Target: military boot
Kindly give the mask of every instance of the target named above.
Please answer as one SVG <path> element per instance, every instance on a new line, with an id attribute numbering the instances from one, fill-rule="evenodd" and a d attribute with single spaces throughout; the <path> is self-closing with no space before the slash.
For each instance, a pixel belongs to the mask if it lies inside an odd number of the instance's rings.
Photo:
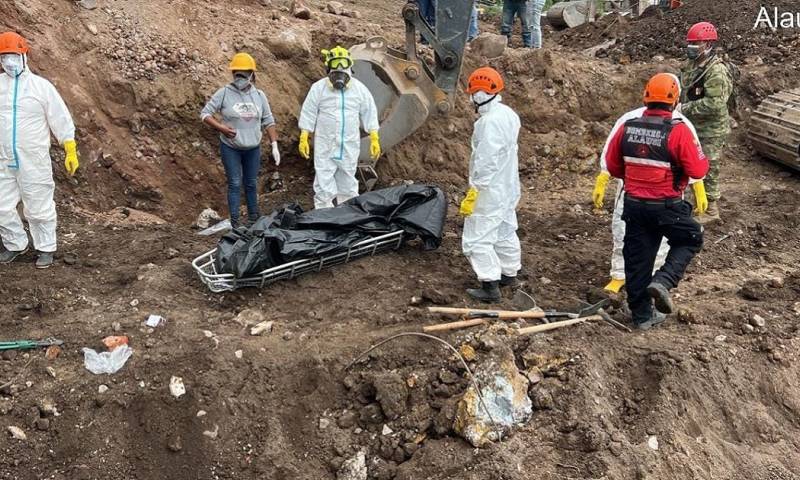
<path id="1" fill-rule="evenodd" d="M 499 301 L 501 297 L 499 287 L 499 281 L 493 281 L 491 282 L 482 282 L 482 287 L 479 289 L 467 289 L 467 294 L 474 299 L 484 303 L 495 303 Z"/>
<path id="2" fill-rule="evenodd" d="M 696 217 L 696 221 L 702 225 L 710 224 L 721 220 L 719 208 L 718 201 L 713 200 L 709 200 L 708 205 L 706 212 Z"/>
<path id="3" fill-rule="evenodd" d="M 502 275 L 499 283 L 501 287 L 517 287 L 521 285 L 521 283 L 516 276 L 510 276 Z"/>

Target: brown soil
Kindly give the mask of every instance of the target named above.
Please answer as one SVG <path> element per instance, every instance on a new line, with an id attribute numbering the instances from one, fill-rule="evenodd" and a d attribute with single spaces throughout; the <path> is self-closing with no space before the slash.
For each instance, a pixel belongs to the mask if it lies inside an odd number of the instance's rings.
<path id="1" fill-rule="evenodd" d="M 353 4 L 364 16 L 360 21 L 321 13 L 322 3 L 311 2 L 316 18 L 306 22 L 291 18 L 278 0 L 266 8 L 260 2 L 116 1 L 87 12 L 69 2 L 32 1 L 6 6 L 0 23 L 32 38 L 31 63 L 61 89 L 76 118 L 84 167 L 73 182 L 58 172 L 61 256 L 53 269 L 35 272 L 30 260 L 4 267 L 0 287 L 0 339 L 58 337 L 67 343 L 61 356 L 49 362 L 42 351 L 1 355 L 0 396 L 0 473 L 1 479 L 250 479 L 328 479 L 357 449 L 366 448 L 370 479 L 494 479 L 797 479 L 800 471 L 800 376 L 798 370 L 800 287 L 798 224 L 800 182 L 794 175 L 752 155 L 738 127 L 725 154 L 723 223 L 707 229 L 705 248 L 676 294 L 682 312 L 663 327 L 645 334 L 625 334 L 603 324 L 584 325 L 549 334 L 517 339 L 500 328 L 475 329 L 442 336 L 453 344 L 473 344 L 479 364 L 496 344 L 511 345 L 522 370 L 538 367 L 542 379 L 529 390 L 536 410 L 532 421 L 502 443 L 477 451 L 451 432 L 453 408 L 467 382 L 456 360 L 435 343 L 406 338 L 387 344 L 347 373 L 342 369 L 363 350 L 383 338 L 440 320 L 424 313 L 428 304 L 470 305 L 462 291 L 475 281 L 461 253 L 457 201 L 463 192 L 473 114 L 462 95 L 452 118 L 432 125 L 389 153 L 379 166 L 384 185 L 411 179 L 439 183 L 451 196 L 451 216 L 441 249 L 424 253 L 412 247 L 270 287 L 218 295 L 208 293 L 194 275 L 189 260 L 214 246 L 214 240 L 196 236 L 189 225 L 207 205 L 224 212 L 224 180 L 213 135 L 199 125 L 198 110 L 225 77 L 222 67 L 235 45 L 252 50 L 261 65 L 260 85 L 267 90 L 280 123 L 284 188 L 262 195 L 267 208 L 294 199 L 309 207 L 312 167 L 295 155 L 296 115 L 306 89 L 323 71 L 315 56 L 277 59 L 261 40 L 286 27 L 310 32 L 313 53 L 335 41 L 353 43 L 378 30 L 397 43 L 403 34 L 396 1 L 370 0 Z M 523 117 L 520 164 L 526 193 L 519 212 L 527 288 L 543 307 L 567 309 L 597 298 L 608 271 L 610 209 L 597 216 L 588 201 L 600 146 L 615 116 L 638 105 L 642 81 L 664 65 L 596 59 L 564 46 L 540 52 L 511 51 L 491 63 L 504 71 L 510 83 L 504 100 Z M 183 43 L 198 59 L 177 61 L 166 71 L 136 79 L 124 76 L 128 65 L 103 53 L 118 44 L 114 27 L 132 21 L 147 39 Z M 128 334 L 135 354 L 118 374 L 97 377 L 84 369 L 81 347 L 100 349 L 103 336 Z M 753 99 L 794 80 L 768 74 L 779 56 L 764 54 L 764 65 L 744 65 Z M 236 316 L 245 309 L 259 309 L 276 327 L 262 337 L 251 337 Z M 172 376 L 182 376 L 188 394 L 175 400 L 167 387 Z M 150 331 L 142 323 L 150 313 L 164 315 L 167 324 Z M 25 430 L 28 441 L 12 440 L 5 429 L 12 424 Z M 757 314 L 766 324 L 751 331 L 746 326 Z M 728 11 L 730 2 L 710 2 L 714 12 Z M 58 415 L 38 407 L 49 398 Z M 646 445 L 652 435 L 659 441 L 657 452 Z M 466 70 L 482 63 L 470 55 Z M 512 307 L 508 291 L 502 306 Z M 385 424 L 395 433 L 381 435 Z"/>

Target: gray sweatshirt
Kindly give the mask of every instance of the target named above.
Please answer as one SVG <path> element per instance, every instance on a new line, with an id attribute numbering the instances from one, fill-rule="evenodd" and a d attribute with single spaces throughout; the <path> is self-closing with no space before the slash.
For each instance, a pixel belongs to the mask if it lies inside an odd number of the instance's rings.
<path id="1" fill-rule="evenodd" d="M 260 145 L 264 129 L 276 124 L 268 100 L 264 92 L 252 85 L 244 91 L 239 91 L 233 84 L 228 84 L 217 91 L 205 106 L 200 114 L 202 120 L 216 113 L 221 113 L 223 123 L 236 130 L 236 138 L 230 139 L 221 134 L 220 139 L 224 144 L 236 149 L 244 150 L 254 148 Z"/>

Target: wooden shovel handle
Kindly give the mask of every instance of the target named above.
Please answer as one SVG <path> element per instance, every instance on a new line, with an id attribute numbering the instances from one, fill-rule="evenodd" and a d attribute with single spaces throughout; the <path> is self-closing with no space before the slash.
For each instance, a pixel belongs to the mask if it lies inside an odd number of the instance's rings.
<path id="1" fill-rule="evenodd" d="M 477 315 L 484 314 L 491 315 L 492 318 L 509 319 L 519 318 L 532 319 L 538 319 L 545 318 L 545 312 L 539 311 L 516 311 L 492 310 L 441 307 L 429 307 L 428 309 L 430 313 L 438 313 L 456 315 Z"/>
<path id="2" fill-rule="evenodd" d="M 480 325 L 487 323 L 487 319 L 472 319 L 474 320 L 469 320 L 447 323 L 428 326 L 423 327 L 423 331 L 427 333 L 452 330 Z"/>
<path id="3" fill-rule="evenodd" d="M 519 329 L 518 332 L 521 335 L 525 335 L 543 332 L 558 329 L 577 324 L 589 321 L 602 320 L 602 316 L 597 315 L 575 319 L 567 320 L 523 328 Z"/>

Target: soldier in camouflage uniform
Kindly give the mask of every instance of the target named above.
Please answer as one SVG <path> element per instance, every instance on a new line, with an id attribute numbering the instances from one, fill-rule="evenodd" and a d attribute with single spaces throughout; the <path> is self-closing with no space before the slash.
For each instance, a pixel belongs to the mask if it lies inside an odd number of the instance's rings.
<path id="1" fill-rule="evenodd" d="M 690 29 L 687 37 L 689 61 L 681 71 L 682 97 L 682 113 L 694 124 L 704 152 L 710 164 L 710 170 L 704 181 L 708 199 L 708 208 L 705 214 L 698 216 L 697 220 L 702 224 L 720 220 L 719 206 L 720 192 L 719 183 L 721 156 L 727 137 L 731 130 L 728 102 L 733 90 L 733 80 L 727 65 L 714 52 L 714 43 L 719 38 L 714 26 L 706 21 L 695 25 Z"/>

